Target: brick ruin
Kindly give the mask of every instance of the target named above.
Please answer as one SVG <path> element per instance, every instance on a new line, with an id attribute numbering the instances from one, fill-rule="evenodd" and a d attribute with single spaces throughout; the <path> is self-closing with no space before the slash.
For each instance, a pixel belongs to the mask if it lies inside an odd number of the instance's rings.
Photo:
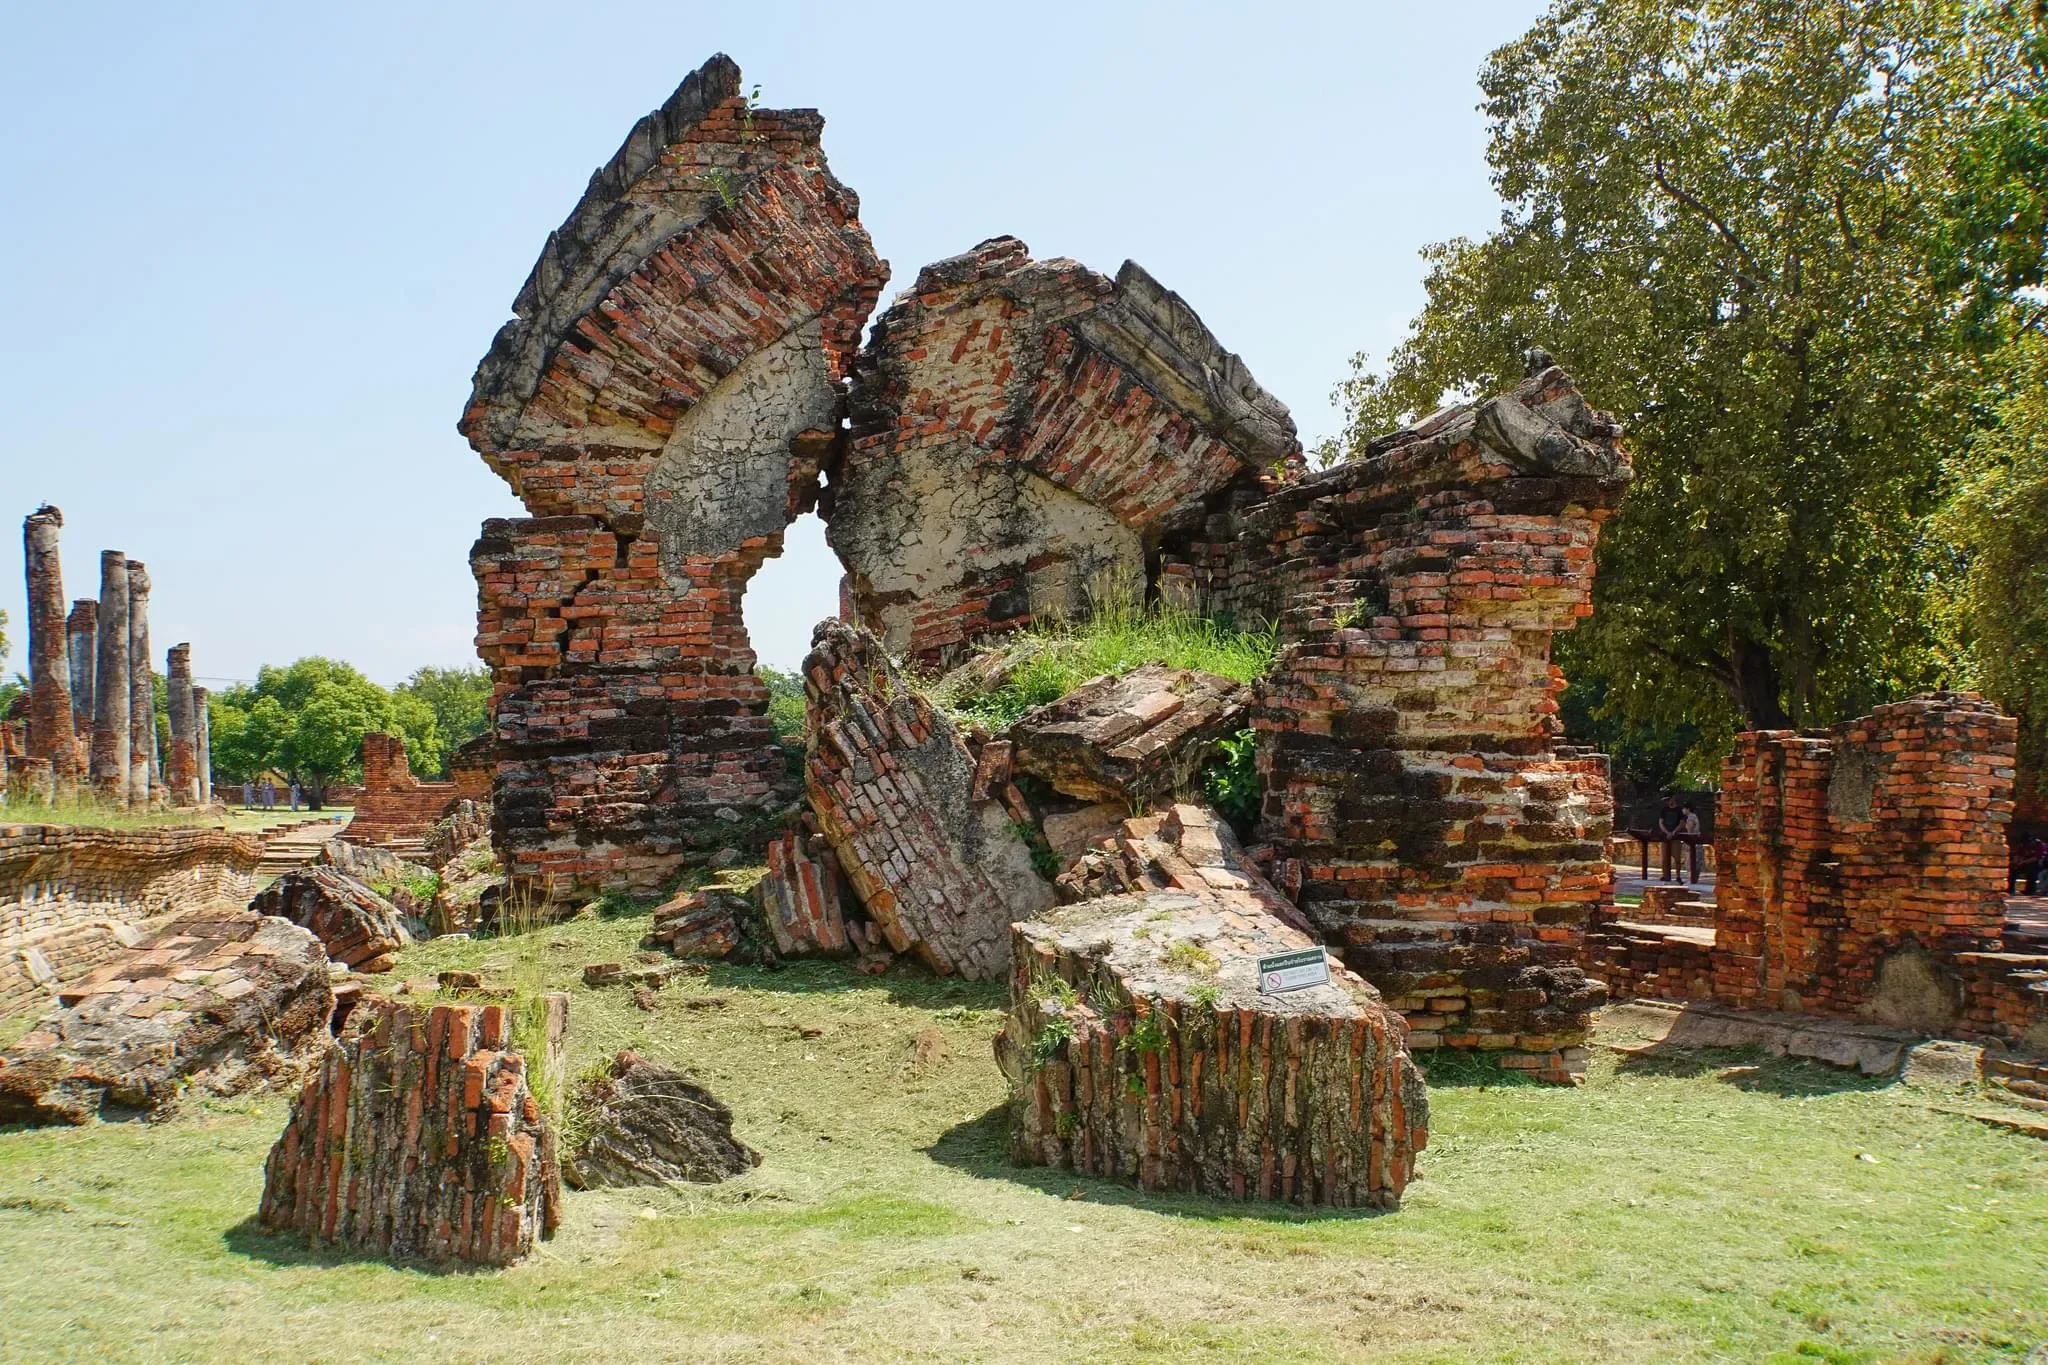
<path id="1" fill-rule="evenodd" d="M 0 825 L 0 1019 L 48 1002 L 57 991 L 134 946 L 159 921 L 175 912 L 245 906 L 255 890 L 263 840 L 253 834 L 184 827 L 120 830 L 65 825 Z"/>
<path id="2" fill-rule="evenodd" d="M 148 606 L 152 585 L 145 565 L 117 551 L 102 552 L 100 597 L 75 601 L 66 613 L 60 557 L 61 510 L 47 504 L 24 519 L 24 546 L 28 596 L 29 722 L 25 754 L 7 765 L 8 788 L 47 800 L 71 797 L 86 783 L 105 801 L 124 806 L 211 804 L 210 753 L 202 689 L 192 686 L 189 644 L 173 645 L 166 658 L 173 751 L 161 755 L 155 719 Z"/>
<path id="3" fill-rule="evenodd" d="M 288 1078 L 330 1040 L 326 1029 L 336 1003 L 325 954 L 312 934 L 280 919 L 226 906 L 186 911 L 123 939 L 134 946 L 57 989 L 57 1008 L 39 1018 L 33 1028 L 0 1053 L 0 1124 L 90 1123 L 97 1118 L 165 1116 L 192 1087 L 229 1095 Z"/>
<path id="4" fill-rule="evenodd" d="M 1103 594 L 1145 596 L 1149 561 L 1169 539 L 1202 521 L 1208 499 L 1255 492 L 1264 473 L 1298 471 L 1302 459 L 1291 416 L 1215 338 L 1186 303 L 1130 261 L 1110 280 L 1071 260 L 1033 261 L 1022 241 L 1001 236 L 923 270 L 912 287 L 877 319 L 872 339 L 856 361 L 847 450 L 830 488 L 827 537 L 846 565 L 853 606 L 893 653 L 929 663 L 957 663 L 978 639 L 1046 617 L 1080 617 Z"/>
<path id="5" fill-rule="evenodd" d="M 784 527 L 816 501 L 819 472 L 838 436 L 840 394 L 860 329 L 888 277 L 857 217 L 858 199 L 831 175 L 819 146 L 822 120 L 814 111 L 755 109 L 743 95 L 738 66 L 721 55 L 690 76 L 664 106 L 640 121 L 548 244 L 478 372 L 461 431 L 526 504 L 529 518 L 488 521 L 470 556 L 479 584 L 479 652 L 495 673 L 494 835 L 512 877 L 551 894 L 658 887 L 691 855 L 725 846 L 733 822 L 787 802 L 794 792 L 765 715 L 768 697 L 740 620 L 740 594 L 763 560 L 780 552 Z"/>
<path id="6" fill-rule="evenodd" d="M 1584 1069 L 1583 1039 L 1602 996 L 1575 964 L 1583 932 L 1613 893 L 1604 848 L 1614 812 L 1605 756 L 1557 745 L 1562 672 L 1550 662 L 1552 636 L 1590 613 L 1594 543 L 1632 476 L 1614 422 L 1586 406 L 1565 374 L 1540 353 L 1512 393 L 1446 410 L 1369 445 L 1362 456 L 1214 519 L 1183 560 L 1182 589 L 1204 610 L 1279 618 L 1285 646 L 1254 707 L 1265 795 L 1258 836 L 1270 847 L 1274 880 L 1357 969 L 1409 1017 L 1412 1047 L 1482 1048 L 1546 1080 L 1564 1081 Z"/>
<path id="7" fill-rule="evenodd" d="M 403 741 L 397 736 L 373 731 L 364 736 L 361 748 L 363 782 L 353 798 L 353 813 L 345 834 L 351 842 L 374 845 L 419 843 L 467 794 L 457 781 L 421 781 L 413 775 Z"/>
<path id="8" fill-rule="evenodd" d="M 1267 790 L 1253 853 L 1326 941 L 1409 1018 L 1413 1047 L 1486 1048 L 1549 1080 L 1570 1079 L 1600 989 L 1575 965 L 1586 928 L 1612 897 L 1603 845 L 1613 816 L 1604 758 L 1560 746 L 1551 638 L 1589 612 L 1594 543 L 1631 476 L 1615 426 L 1540 352 L 1514 392 L 1445 410 L 1323 473 L 1307 475 L 1291 416 L 1178 298 L 1133 262 L 1108 277 L 1001 236 L 924 269 L 857 340 L 888 275 L 821 152 L 816 112 L 751 108 L 733 62 L 715 57 L 637 126 L 548 245 L 478 373 L 461 429 L 532 514 L 488 523 L 471 556 L 479 584 L 479 650 L 495 675 L 494 841 L 513 879 L 561 901 L 612 889 L 651 891 L 722 846 L 773 837 L 798 795 L 773 744 L 738 607 L 746 584 L 796 515 L 815 506 L 846 572 L 841 601 L 891 656 L 951 666 L 995 634 L 1122 599 L 1279 624 L 1284 651 L 1250 703 Z M 811 704 L 839 729 L 808 763 L 809 813 L 868 919 L 854 918 L 943 970 L 1002 971 L 1002 919 L 1045 896 L 988 894 L 978 861 L 903 854 L 903 777 L 881 761 L 924 746 L 949 759 L 936 801 L 949 821 L 1032 824 L 1009 800 L 1006 743 L 939 741 L 930 718 L 834 680 L 851 639 L 828 643 Z M 1021 855 L 994 836 L 978 845 L 998 863 Z"/>
<path id="9" fill-rule="evenodd" d="M 535 1095 L 536 1072 L 551 1072 L 553 1094 L 566 1082 L 559 1059 L 567 1022 L 567 996 L 544 996 L 540 1054 L 530 1057 L 513 1046 L 511 1011 L 504 1005 L 435 1004 L 424 1009 L 377 997 L 363 1001 L 294 1102 L 287 1125 L 268 1157 L 258 1220 L 271 1231 L 299 1233 L 313 1247 L 337 1247 L 397 1258 L 508 1266 L 554 1232 L 560 1217 L 560 1173 L 551 1118 Z"/>
<path id="10" fill-rule="evenodd" d="M 2036 1051 L 2048 1049 L 2048 956 L 2007 942 L 2005 825 L 2011 818 L 2016 722 L 1971 693 L 1936 693 L 1889 705 L 1825 732 L 1748 731 L 1724 764 L 1716 841 L 1718 880 L 1711 930 L 1687 932 L 1621 917 L 1590 935 L 1585 965 L 1619 997 L 1715 1001 L 1727 1005 L 1858 1018 L 1926 1033 L 1997 1041 Z"/>
<path id="11" fill-rule="evenodd" d="M 1000 979 L 1007 970 L 1010 925 L 1051 907 L 1053 888 L 1033 869 L 1030 849 L 1012 826 L 1030 818 L 1019 797 L 992 778 L 946 716 L 906 681 L 873 635 L 830 619 L 818 626 L 804 672 L 808 700 L 806 789 L 810 809 L 867 914 L 896 953 L 913 953 L 932 970 L 978 979 Z"/>

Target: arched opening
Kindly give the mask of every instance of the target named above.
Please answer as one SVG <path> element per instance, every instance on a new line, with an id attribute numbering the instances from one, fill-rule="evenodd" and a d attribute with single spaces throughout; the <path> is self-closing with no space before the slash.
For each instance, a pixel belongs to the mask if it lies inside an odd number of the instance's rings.
<path id="1" fill-rule="evenodd" d="M 741 609 L 747 636 L 761 666 L 784 672 L 798 672 L 810 647 L 812 631 L 820 620 L 838 615 L 842 565 L 826 541 L 824 521 L 812 511 L 799 517 L 785 532 L 783 553 L 765 562 L 747 585 Z"/>

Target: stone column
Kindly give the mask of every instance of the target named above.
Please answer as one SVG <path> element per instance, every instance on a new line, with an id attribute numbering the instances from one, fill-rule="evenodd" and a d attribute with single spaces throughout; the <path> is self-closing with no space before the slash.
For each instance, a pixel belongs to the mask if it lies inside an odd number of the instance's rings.
<path id="1" fill-rule="evenodd" d="M 72 719 L 72 703 L 59 547 L 62 516 L 56 507 L 45 505 L 24 519 L 24 542 L 28 603 L 30 702 L 27 749 L 29 757 L 48 760 L 54 793 L 61 798 L 75 791 L 79 776 L 79 759 Z"/>
<path id="2" fill-rule="evenodd" d="M 190 689 L 194 718 L 194 739 L 199 803 L 203 806 L 212 805 L 213 797 L 211 775 L 210 738 L 210 715 L 207 689 L 196 685 Z"/>
<path id="3" fill-rule="evenodd" d="M 171 646 L 167 656 L 168 709 L 171 733 L 171 746 L 167 767 L 167 786 L 172 804 L 180 806 L 196 805 L 199 797 L 195 720 L 189 642 Z"/>
<path id="4" fill-rule="evenodd" d="M 97 628 L 97 603 L 95 599 L 78 599 L 73 602 L 67 621 L 68 651 L 75 732 L 83 768 L 83 757 L 89 753 L 93 725 L 95 660 Z"/>
<path id="5" fill-rule="evenodd" d="M 92 785 L 104 798 L 125 804 L 129 794 L 130 708 L 128 578 L 126 557 L 122 552 L 109 550 L 101 554 L 101 585 L 97 623 L 94 723 L 90 767 Z"/>
<path id="6" fill-rule="evenodd" d="M 157 754 L 152 662 L 147 615 L 151 583 L 144 564 L 130 559 L 127 565 L 129 588 L 130 767 L 130 799 L 137 804 L 147 803 L 160 782 Z"/>

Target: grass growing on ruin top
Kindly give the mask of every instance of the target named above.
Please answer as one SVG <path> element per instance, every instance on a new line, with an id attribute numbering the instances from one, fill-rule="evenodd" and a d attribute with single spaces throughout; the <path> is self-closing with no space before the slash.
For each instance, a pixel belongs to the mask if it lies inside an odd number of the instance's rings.
<path id="1" fill-rule="evenodd" d="M 959 719 L 1001 731 L 1032 709 L 1058 700 L 1097 676 L 1124 673 L 1150 663 L 1211 673 L 1242 683 L 1249 683 L 1269 670 L 1279 650 L 1276 629 L 1263 625 L 1244 627 L 1179 610 L 1135 607 L 1112 602 L 1098 605 L 1090 619 L 1080 623 L 1057 622 L 1036 625 L 989 646 L 1019 660 L 994 690 L 956 696 L 937 688 L 932 696 Z"/>
<path id="2" fill-rule="evenodd" d="M 2016 1360 L 2048 1335 L 2048 1145 L 1936 1111 L 1899 1089 L 1799 1062 L 1739 1054 L 1675 1052 L 1653 1061 L 1596 1053 L 1588 1085 L 1576 1090 L 1491 1083 L 1485 1068 L 1434 1068 L 1431 1141 L 1402 1212 L 1385 1216 L 1143 1194 L 1114 1183 L 1008 1164 L 1002 1081 L 988 1053 L 1004 990 L 903 969 L 877 979 L 828 962 L 770 971 L 721 965 L 668 986 L 644 1012 L 625 988 L 584 989 L 581 964 L 631 956 L 649 919 L 592 917 L 503 939 L 417 944 L 402 954 L 401 978 L 459 966 L 572 994 L 571 1076 L 622 1046 L 691 1070 L 734 1110 L 736 1135 L 765 1153 L 762 1167 L 726 1184 L 567 1195 L 564 1227 L 526 1263 L 507 1272 L 439 1273 L 324 1253 L 254 1229 L 263 1159 L 285 1122 L 282 1096 L 192 1104 L 170 1122 L 0 1133 L 0 1358 L 129 1360 L 588 1359 L 987 1361 Z"/>

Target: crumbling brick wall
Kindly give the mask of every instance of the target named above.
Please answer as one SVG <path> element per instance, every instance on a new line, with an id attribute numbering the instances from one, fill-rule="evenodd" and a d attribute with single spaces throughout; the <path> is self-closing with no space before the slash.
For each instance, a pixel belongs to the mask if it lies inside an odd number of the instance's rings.
<path id="1" fill-rule="evenodd" d="M 1000 236 L 922 270 L 914 286 L 881 315 L 856 368 L 850 446 L 833 490 L 827 534 L 847 567 L 858 614 L 893 652 L 930 663 L 956 661 L 973 640 L 1041 618 L 1085 616 L 1093 594 L 1144 594 L 1147 554 L 1223 489 L 1253 485 L 1268 467 L 1299 468 L 1300 454 L 1292 419 L 1182 301 L 1131 261 L 1111 280 L 1071 260 L 1034 261 L 1018 239 Z"/>
<path id="2" fill-rule="evenodd" d="M 1871 1019 L 1926 1031 L 2048 1048 L 2048 957 L 2004 951 L 2005 825 L 2010 818 L 2016 723 L 1974 694 L 1942 692 L 1891 704 L 1825 732 L 1755 731 L 1741 735 L 1723 768 L 1717 844 L 1716 930 L 1711 948 L 1673 945 L 1659 934 L 1610 928 L 1597 932 L 1587 946 L 1586 965 L 1618 995 L 1645 995 Z"/>
<path id="3" fill-rule="evenodd" d="M 0 1019 L 48 1003 L 55 987 L 78 979 L 137 939 L 133 927 L 169 913 L 244 905 L 253 893 L 263 844 L 258 836 L 219 829 L 167 828 L 116 830 L 80 826 L 0 825 Z"/>
<path id="4" fill-rule="evenodd" d="M 1740 970 L 1724 988 L 1726 1002 L 1851 1015 L 1872 1001 L 1881 959 L 1908 939 L 1933 952 L 1996 949 L 2002 936 L 2005 881 L 2004 823 L 2009 817 L 2015 722 L 1971 694 L 1937 693 L 1886 706 L 1823 735 L 1770 731 L 1744 733 L 1723 768 L 1719 859 L 1717 949 Z"/>
<path id="5" fill-rule="evenodd" d="M 1543 362 L 1513 393 L 1447 410 L 1372 443 L 1361 457 L 1252 501 L 1233 490 L 1162 556 L 1162 589 L 1203 613 L 1280 620 L 1284 647 L 1254 710 L 1266 791 L 1259 829 L 1276 882 L 1416 1030 L 1412 1045 L 1486 1048 L 1554 1081 L 1573 1073 L 1598 995 L 1573 965 L 1585 927 L 1612 896 L 1604 843 L 1612 822 L 1612 795 L 1604 756 L 1558 745 L 1557 696 L 1565 681 L 1550 660 L 1551 638 L 1589 613 L 1595 541 L 1631 476 L 1613 421 L 1586 406 L 1564 371 Z"/>
<path id="6" fill-rule="evenodd" d="M 477 375 L 463 434 L 520 495 L 532 516 L 488 522 L 470 557 L 479 585 L 478 650 L 495 675 L 494 838 L 513 878 L 555 895 L 661 885 L 689 853 L 721 846 L 733 817 L 789 797 L 739 610 L 741 590 L 763 560 L 780 552 L 784 526 L 815 500 L 818 475 L 840 426 L 838 384 L 887 273 L 857 219 L 858 199 L 825 168 L 816 111 L 755 109 L 743 94 L 739 68 L 722 55 L 709 62 L 636 127 L 547 246 Z"/>
<path id="7" fill-rule="evenodd" d="M 363 784 L 354 798 L 353 816 L 344 834 L 351 842 L 373 844 L 420 839 L 462 798 L 455 782 L 422 782 L 413 776 L 402 739 L 392 735 L 374 732 L 365 735 L 362 742 Z"/>

